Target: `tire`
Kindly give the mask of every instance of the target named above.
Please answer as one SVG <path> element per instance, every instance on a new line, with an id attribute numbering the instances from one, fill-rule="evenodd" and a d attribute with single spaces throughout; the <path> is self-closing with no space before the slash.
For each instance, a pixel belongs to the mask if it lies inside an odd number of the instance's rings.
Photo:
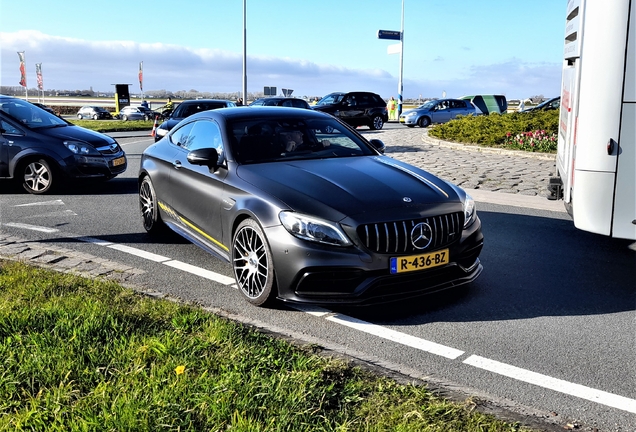
<path id="1" fill-rule="evenodd" d="M 26 163 L 21 170 L 22 182 L 24 189 L 31 194 L 45 194 L 51 191 L 56 181 L 56 179 L 53 170 L 47 161 L 43 159 L 38 160 L 33 160 Z"/>
<path id="2" fill-rule="evenodd" d="M 372 123 L 371 121 L 370 128 L 373 130 L 380 130 L 383 128 L 384 122 L 383 118 L 381 116 L 377 115 L 372 118 Z"/>
<path id="3" fill-rule="evenodd" d="M 128 116 L 127 115 L 123 115 L 122 118 L 123 121 L 127 121 L 128 120 Z"/>
<path id="4" fill-rule="evenodd" d="M 83 118 L 84 117 L 80 114 L 77 115 L 78 119 L 82 120 Z"/>
<path id="5" fill-rule="evenodd" d="M 425 128 L 429 126 L 430 124 L 431 123 L 429 118 L 427 117 L 420 117 L 422 118 L 418 119 L 418 126 Z"/>
<path id="6" fill-rule="evenodd" d="M 98 115 L 96 114 L 93 115 L 93 120 L 98 120 Z"/>
<path id="7" fill-rule="evenodd" d="M 259 224 L 254 219 L 245 219 L 237 229 L 232 242 L 232 264 L 235 277 L 239 290 L 249 303 L 258 306 L 262 306 L 272 302 L 274 297 L 275 277 L 271 252 L 264 234 Z"/>
<path id="8" fill-rule="evenodd" d="M 146 115 L 144 115 L 144 119 L 145 121 L 149 121 L 150 120 L 150 116 Z"/>
<path id="9" fill-rule="evenodd" d="M 150 177 L 146 176 L 142 181 L 139 188 L 139 200 L 140 212 L 142 217 L 144 229 L 150 234 L 157 234 L 166 231 L 166 226 L 162 220 L 158 210 L 158 206 L 156 193 Z"/>

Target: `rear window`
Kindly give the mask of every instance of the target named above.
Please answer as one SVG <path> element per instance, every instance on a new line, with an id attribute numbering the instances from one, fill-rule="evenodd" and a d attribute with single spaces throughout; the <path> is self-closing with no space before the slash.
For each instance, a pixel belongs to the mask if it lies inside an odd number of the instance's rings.
<path id="1" fill-rule="evenodd" d="M 219 102 L 210 102 L 206 103 L 205 102 L 201 103 L 197 103 L 187 104 L 182 103 L 175 112 L 174 117 L 180 118 L 184 118 L 199 112 L 209 110 L 221 108 L 226 107 L 225 103 Z"/>

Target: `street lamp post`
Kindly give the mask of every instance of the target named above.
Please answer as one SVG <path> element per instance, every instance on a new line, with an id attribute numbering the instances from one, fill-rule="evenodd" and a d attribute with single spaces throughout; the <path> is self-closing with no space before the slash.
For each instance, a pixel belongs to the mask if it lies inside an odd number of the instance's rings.
<path id="1" fill-rule="evenodd" d="M 243 103 L 246 104 L 247 102 L 247 59 L 246 42 L 247 38 L 246 29 L 246 0 L 243 0 L 243 74 L 242 93 Z"/>
<path id="2" fill-rule="evenodd" d="M 398 90 L 398 106 L 397 113 L 398 117 L 402 113 L 403 99 L 403 56 L 404 34 L 404 0 L 402 0 L 401 29 L 400 31 L 380 30 L 378 32 L 378 39 L 400 40 L 399 44 L 390 45 L 387 50 L 389 54 L 393 54 L 397 53 L 397 45 L 399 45 L 400 60 Z"/>

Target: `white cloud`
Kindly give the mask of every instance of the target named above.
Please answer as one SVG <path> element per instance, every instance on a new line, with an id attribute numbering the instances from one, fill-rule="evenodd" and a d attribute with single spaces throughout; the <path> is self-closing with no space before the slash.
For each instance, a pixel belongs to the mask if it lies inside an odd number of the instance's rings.
<path id="1" fill-rule="evenodd" d="M 0 33 L 1 61 L 1 86 L 17 86 L 19 79 L 19 63 L 17 51 L 26 51 L 28 87 L 35 87 L 35 63 L 42 63 L 44 84 L 47 89 L 85 90 L 91 88 L 97 91 L 113 90 L 112 83 L 132 83 L 131 91 L 138 91 L 138 68 L 140 60 L 144 62 L 144 91 L 165 89 L 172 91 L 195 89 L 202 92 L 239 92 L 242 86 L 243 54 L 219 49 L 193 49 L 183 46 L 159 43 L 139 43 L 125 40 L 93 41 L 53 36 L 29 29 L 12 33 Z M 323 95 L 333 91 L 364 90 L 374 91 L 385 97 L 397 94 L 398 77 L 382 69 L 358 69 L 330 64 L 318 64 L 309 60 L 255 55 L 249 55 L 247 64 L 248 92 L 262 91 L 263 86 L 295 89 L 294 95 Z M 524 64 L 514 59 L 507 63 L 472 67 L 465 78 L 449 81 L 410 77 L 404 77 L 404 97 L 440 96 L 443 88 L 450 95 L 482 93 L 502 93 L 511 98 L 522 97 L 543 93 L 547 96 L 558 94 L 560 82 L 560 65 L 546 64 Z"/>

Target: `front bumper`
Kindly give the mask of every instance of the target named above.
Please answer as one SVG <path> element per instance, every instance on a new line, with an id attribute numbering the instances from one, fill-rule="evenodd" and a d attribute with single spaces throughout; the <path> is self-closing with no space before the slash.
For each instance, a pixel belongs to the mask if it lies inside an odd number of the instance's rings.
<path id="1" fill-rule="evenodd" d="M 399 118 L 399 122 L 400 124 L 409 125 L 417 125 L 417 121 L 419 119 L 415 116 L 410 116 L 406 117 L 404 116 L 400 116 Z"/>
<path id="2" fill-rule="evenodd" d="M 482 270 L 482 266 L 478 257 L 483 246 L 483 239 L 480 222 L 478 218 L 473 225 L 463 232 L 461 239 L 449 247 L 450 262 L 444 266 L 402 274 L 390 274 L 390 254 L 380 254 L 355 247 L 341 248 L 324 246 L 299 240 L 289 235 L 282 226 L 268 228 L 266 232 L 272 251 L 280 299 L 288 302 L 323 305 L 355 305 L 362 306 L 401 300 L 428 294 L 455 287 L 471 282 L 479 276 Z"/>
<path id="3" fill-rule="evenodd" d="M 125 152 L 121 151 L 113 155 L 103 156 L 92 156 L 74 155 L 66 159 L 67 176 L 74 178 L 112 178 L 124 172 L 127 168 L 127 160 Z"/>

